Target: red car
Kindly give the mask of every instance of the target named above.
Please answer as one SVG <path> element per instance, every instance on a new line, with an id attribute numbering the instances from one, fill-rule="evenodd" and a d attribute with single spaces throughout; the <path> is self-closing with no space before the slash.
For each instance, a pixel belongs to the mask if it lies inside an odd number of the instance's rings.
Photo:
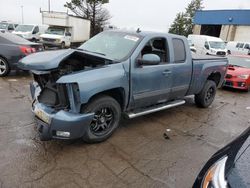
<path id="1" fill-rule="evenodd" d="M 228 56 L 229 64 L 228 68 L 227 69 L 227 73 L 225 79 L 224 86 L 227 87 L 249 91 L 250 91 L 250 56 Z"/>

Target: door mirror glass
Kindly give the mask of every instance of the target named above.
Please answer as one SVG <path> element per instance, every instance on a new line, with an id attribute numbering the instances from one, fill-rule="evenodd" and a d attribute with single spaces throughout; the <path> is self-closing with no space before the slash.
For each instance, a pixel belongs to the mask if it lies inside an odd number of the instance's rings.
<path id="1" fill-rule="evenodd" d="M 203 46 L 208 50 L 209 50 L 209 46 L 210 45 L 206 44 Z"/>
<path id="2" fill-rule="evenodd" d="M 159 56 L 154 54 L 147 54 L 143 55 L 142 59 L 139 59 L 138 62 L 140 65 L 158 65 L 161 61 Z"/>

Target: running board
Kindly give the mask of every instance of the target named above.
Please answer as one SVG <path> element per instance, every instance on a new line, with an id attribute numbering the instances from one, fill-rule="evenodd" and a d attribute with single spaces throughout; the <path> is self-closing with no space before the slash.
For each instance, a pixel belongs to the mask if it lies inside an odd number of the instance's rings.
<path id="1" fill-rule="evenodd" d="M 185 104 L 185 100 L 175 100 L 177 101 L 173 101 L 162 105 L 158 105 L 157 107 L 153 107 L 146 109 L 144 110 L 146 111 L 132 112 L 128 113 L 127 115 L 129 119 L 135 118 L 141 116 L 152 113 L 163 110 L 167 109 L 181 105 Z"/>

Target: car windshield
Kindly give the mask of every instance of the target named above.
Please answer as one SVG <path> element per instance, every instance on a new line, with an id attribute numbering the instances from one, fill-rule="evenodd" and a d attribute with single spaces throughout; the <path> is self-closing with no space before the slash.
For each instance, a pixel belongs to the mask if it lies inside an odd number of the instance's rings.
<path id="1" fill-rule="evenodd" d="M 210 41 L 209 43 L 211 48 L 218 49 L 225 49 L 225 43 L 224 42 L 214 41 Z"/>
<path id="2" fill-rule="evenodd" d="M 46 32 L 44 33 L 49 34 L 60 35 L 64 35 L 65 29 L 63 28 L 48 28 Z"/>
<path id="3" fill-rule="evenodd" d="M 249 57 L 233 56 L 228 56 L 229 64 L 235 66 L 243 67 L 247 68 L 250 68 L 250 59 Z"/>
<path id="4" fill-rule="evenodd" d="M 7 23 L 0 23 L 0 29 L 6 29 L 8 25 Z"/>
<path id="5" fill-rule="evenodd" d="M 127 57 L 133 50 L 137 45 L 140 40 L 140 36 L 135 34 L 131 34 L 116 32 L 104 32 L 97 35 L 86 42 L 81 46 L 78 48 L 80 49 L 91 52 L 103 55 L 110 59 L 119 61 Z"/>
<path id="6" fill-rule="evenodd" d="M 34 26 L 32 25 L 18 25 L 15 30 L 15 31 L 20 32 L 29 32 L 33 30 Z"/>

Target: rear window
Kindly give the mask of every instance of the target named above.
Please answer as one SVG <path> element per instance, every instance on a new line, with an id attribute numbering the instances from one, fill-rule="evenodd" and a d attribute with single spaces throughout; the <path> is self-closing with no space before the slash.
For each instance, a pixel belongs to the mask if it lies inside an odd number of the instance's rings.
<path id="1" fill-rule="evenodd" d="M 174 62 L 177 63 L 183 63 L 185 61 L 186 57 L 186 52 L 184 42 L 180 39 L 173 39 L 172 42 L 173 42 L 174 54 Z"/>
<path id="2" fill-rule="evenodd" d="M 18 44 L 23 44 L 28 43 L 30 42 L 25 39 L 10 33 L 1 33 L 0 36 L 0 43 L 4 43 L 11 44 L 11 43 Z"/>

